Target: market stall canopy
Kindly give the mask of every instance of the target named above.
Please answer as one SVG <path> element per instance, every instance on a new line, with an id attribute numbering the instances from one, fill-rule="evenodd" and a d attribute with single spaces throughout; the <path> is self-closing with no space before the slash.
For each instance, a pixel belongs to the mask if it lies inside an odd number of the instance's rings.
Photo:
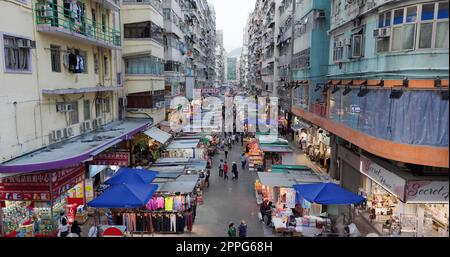
<path id="1" fill-rule="evenodd" d="M 283 145 L 289 145 L 289 142 L 286 140 L 282 138 L 279 138 L 278 135 L 274 134 L 270 134 L 272 135 L 258 135 L 257 138 L 260 144 L 266 144 Z"/>
<path id="2" fill-rule="evenodd" d="M 167 148 L 167 150 L 180 149 L 190 149 L 197 148 L 200 142 L 200 139 L 184 140 L 179 140 L 175 139 Z"/>
<path id="3" fill-rule="evenodd" d="M 176 182 L 196 182 L 194 183 L 198 182 L 199 176 L 200 175 L 182 175 L 178 178 L 177 178 Z"/>
<path id="4" fill-rule="evenodd" d="M 197 184 L 197 181 L 180 181 L 176 180 L 178 181 L 170 182 L 166 183 L 159 188 L 158 191 L 159 192 L 164 192 L 183 193 L 189 193 L 193 192 Z"/>
<path id="5" fill-rule="evenodd" d="M 157 175 L 157 172 L 148 170 L 140 169 L 124 168 L 120 168 L 112 177 L 105 182 L 105 184 L 109 185 L 128 184 L 149 184 L 154 180 Z"/>
<path id="6" fill-rule="evenodd" d="M 263 152 L 282 153 L 292 153 L 293 151 L 291 147 L 289 146 L 275 146 L 262 144 L 261 147 L 260 147 Z"/>
<path id="7" fill-rule="evenodd" d="M 303 172 L 291 173 L 278 173 L 262 172 L 258 172 L 258 176 L 262 185 L 276 187 L 292 187 L 297 184 L 302 183 L 319 183 L 323 182 L 320 176 L 314 173 L 309 172 L 301 173 Z"/>
<path id="8" fill-rule="evenodd" d="M 169 141 L 172 136 L 172 135 L 159 129 L 155 127 L 153 127 L 143 133 L 150 137 L 162 144 L 164 145 L 165 144 Z"/>
<path id="9" fill-rule="evenodd" d="M 145 206 L 149 201 L 156 191 L 158 187 L 157 185 L 147 184 L 122 184 L 118 185 L 114 185 L 105 190 L 101 195 L 86 205 L 96 208 L 140 208 Z"/>
<path id="10" fill-rule="evenodd" d="M 59 143 L 53 144 L 42 149 L 4 163 L 0 163 L 0 173 L 26 173 L 54 169 L 58 169 L 77 164 L 88 160 L 94 157 L 103 151 L 121 142 L 121 141 L 130 139 L 134 135 L 145 130 L 152 122 L 145 119 L 127 119 L 122 121 L 114 122 L 104 126 L 100 129 Z"/>
<path id="11" fill-rule="evenodd" d="M 332 205 L 339 205 L 358 204 L 366 200 L 361 196 L 359 196 L 345 189 L 334 183 L 320 183 L 316 184 L 312 184 L 296 185 L 293 186 L 297 193 L 297 200 L 302 199 L 302 198 L 310 202 L 319 204 Z"/>

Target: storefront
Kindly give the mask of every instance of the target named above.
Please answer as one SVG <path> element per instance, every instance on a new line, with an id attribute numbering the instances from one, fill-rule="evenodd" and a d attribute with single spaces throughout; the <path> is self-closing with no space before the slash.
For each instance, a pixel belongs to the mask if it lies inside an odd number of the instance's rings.
<path id="1" fill-rule="evenodd" d="M 86 170 L 84 165 L 77 165 L 68 168 L 24 175 L 18 175 L 7 177 L 0 179 L 0 200 L 3 214 L 2 219 L 2 232 L 5 237 L 49 237 L 56 236 L 59 216 L 62 211 L 66 212 L 71 224 L 76 218 L 83 220 L 86 215 L 84 206 L 86 202 L 86 196 L 90 196 L 93 191 L 86 192 L 85 176 Z M 88 183 L 87 187 L 90 188 Z"/>
<path id="2" fill-rule="evenodd" d="M 244 140 L 243 150 L 247 158 L 249 167 L 249 171 L 264 171 L 264 152 L 260 149 L 258 141 L 255 138 L 251 137 L 245 137 Z"/>
<path id="3" fill-rule="evenodd" d="M 373 223 L 379 232 L 384 235 L 408 236 L 421 237 L 449 237 L 449 203 L 448 199 L 449 189 L 448 177 L 436 177 L 414 176 L 407 172 L 398 171 L 394 166 L 390 168 L 386 165 L 381 165 L 371 157 L 361 156 L 360 172 L 363 174 L 362 181 L 362 186 L 359 192 L 367 198 L 367 204 L 362 206 L 362 215 Z"/>
<path id="4" fill-rule="evenodd" d="M 274 228 L 276 233 L 287 233 L 294 236 L 307 235 L 321 232 L 324 225 L 331 225 L 330 219 L 324 219 L 319 217 L 322 212 L 322 206 L 320 205 L 303 202 L 300 204 L 296 204 L 296 192 L 293 186 L 299 183 L 320 183 L 325 181 L 320 176 L 311 170 L 298 170 L 291 173 L 276 173 L 258 172 L 258 178 L 255 184 L 256 197 L 258 206 L 262 204 L 267 205 L 270 201 L 276 208 L 272 211 L 271 224 Z M 314 229 L 309 229 L 310 222 L 314 222 Z M 320 229 L 316 228 L 316 223 L 319 223 Z M 303 222 L 308 222 L 307 226 L 303 226 Z"/>
<path id="5" fill-rule="evenodd" d="M 292 157 L 293 150 L 290 146 L 287 140 L 280 138 L 276 135 L 261 135 L 257 136 L 259 147 L 264 153 L 264 161 L 265 159 L 264 166 L 265 170 L 271 169 L 272 165 L 277 165 L 286 164 L 286 157 Z"/>

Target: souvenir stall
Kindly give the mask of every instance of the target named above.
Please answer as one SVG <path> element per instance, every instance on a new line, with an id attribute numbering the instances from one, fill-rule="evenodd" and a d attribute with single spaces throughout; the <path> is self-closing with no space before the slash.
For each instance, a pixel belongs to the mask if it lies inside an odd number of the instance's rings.
<path id="1" fill-rule="evenodd" d="M 294 219 L 290 219 L 290 221 L 294 220 L 296 221 L 291 224 L 294 231 L 304 236 L 317 236 L 323 233 L 331 233 L 331 220 L 326 213 L 322 213 L 322 206 L 337 205 L 345 205 L 352 206 L 350 205 L 360 204 L 366 200 L 363 197 L 346 190 L 334 183 L 316 183 L 312 184 L 297 184 L 293 186 L 296 192 L 296 203 L 300 205 L 299 210 L 309 209 L 309 213 L 302 213 Z M 318 207 L 314 212 L 313 208 L 314 204 Z"/>
<path id="2" fill-rule="evenodd" d="M 271 226 L 273 226 L 275 233 L 285 233 L 294 235 L 295 230 L 292 230 L 293 218 L 300 217 L 304 214 L 296 202 L 296 192 L 292 186 L 298 183 L 319 183 L 323 181 L 320 176 L 311 171 L 299 172 L 292 173 L 278 173 L 258 172 L 258 178 L 255 184 L 257 203 L 267 205 L 267 203 L 272 202 L 274 207 L 271 213 Z M 321 206 L 314 205 L 312 213 L 319 214 L 322 210 L 317 208 Z"/>
<path id="3" fill-rule="evenodd" d="M 57 226 L 60 214 L 62 211 L 66 212 L 71 224 L 76 218 L 76 211 L 78 211 L 79 216 L 84 217 L 85 213 L 84 202 L 86 193 L 84 183 L 86 169 L 84 165 L 77 165 L 63 169 L 31 174 L 6 177 L 0 179 L 0 205 L 2 209 L 2 223 L 3 233 L 5 237 L 52 237 L 57 235 Z"/>

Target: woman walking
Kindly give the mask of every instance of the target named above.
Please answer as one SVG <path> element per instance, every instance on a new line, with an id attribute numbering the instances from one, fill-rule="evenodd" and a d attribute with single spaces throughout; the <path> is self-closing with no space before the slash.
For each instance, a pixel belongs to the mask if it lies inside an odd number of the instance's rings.
<path id="1" fill-rule="evenodd" d="M 223 169 L 224 177 L 225 180 L 228 180 L 228 172 L 229 168 L 227 162 L 225 161 Z"/>

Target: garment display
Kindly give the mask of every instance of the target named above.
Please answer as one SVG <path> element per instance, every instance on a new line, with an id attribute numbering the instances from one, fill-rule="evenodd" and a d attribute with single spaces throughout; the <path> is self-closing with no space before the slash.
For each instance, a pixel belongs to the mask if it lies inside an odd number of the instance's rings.
<path id="1" fill-rule="evenodd" d="M 173 199 L 174 201 L 173 197 L 169 197 L 165 198 L 165 211 L 172 211 L 173 209 Z"/>

